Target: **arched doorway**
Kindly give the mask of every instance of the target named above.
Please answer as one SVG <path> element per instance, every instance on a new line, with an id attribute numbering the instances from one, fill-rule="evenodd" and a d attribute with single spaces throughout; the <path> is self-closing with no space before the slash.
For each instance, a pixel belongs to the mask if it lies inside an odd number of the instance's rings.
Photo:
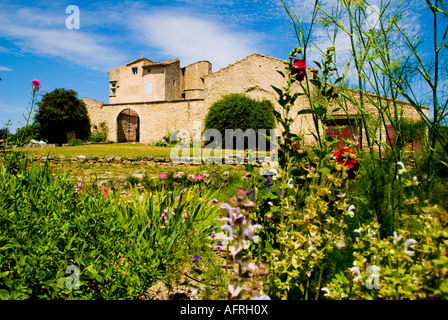
<path id="1" fill-rule="evenodd" d="M 121 112 L 118 116 L 117 121 L 117 142 L 140 142 L 140 122 L 138 114 L 134 110 L 127 108 Z"/>

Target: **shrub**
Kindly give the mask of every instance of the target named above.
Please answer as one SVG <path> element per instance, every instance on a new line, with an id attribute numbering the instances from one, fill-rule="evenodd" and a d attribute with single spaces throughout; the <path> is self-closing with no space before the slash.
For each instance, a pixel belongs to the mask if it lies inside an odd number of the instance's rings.
<path id="1" fill-rule="evenodd" d="M 275 128 L 275 121 L 272 102 L 266 99 L 260 101 L 252 99 L 242 94 L 228 94 L 218 101 L 212 104 L 205 118 L 205 130 L 210 129 L 216 129 L 221 133 L 222 139 L 222 146 L 215 145 L 216 142 L 211 142 L 210 146 L 220 147 L 225 148 L 225 130 L 230 129 L 234 130 L 239 129 L 245 131 L 252 128 L 257 134 L 259 129 L 266 129 L 269 136 L 269 129 Z M 261 142 L 257 140 L 257 146 Z M 243 144 L 247 149 L 247 143 Z M 209 138 L 206 133 L 207 139 Z"/>
<path id="2" fill-rule="evenodd" d="M 89 141 L 94 142 L 98 142 L 105 141 L 105 137 L 104 136 L 100 134 L 95 134 L 97 135 L 92 135 L 89 137 Z"/>
<path id="3" fill-rule="evenodd" d="M 20 127 L 22 128 L 17 129 L 16 133 L 14 134 L 9 135 L 8 142 L 11 144 L 17 144 L 21 146 L 28 143 L 33 139 L 36 140 L 41 140 L 40 126 L 38 123 L 34 122 L 33 124 L 26 126 Z"/>

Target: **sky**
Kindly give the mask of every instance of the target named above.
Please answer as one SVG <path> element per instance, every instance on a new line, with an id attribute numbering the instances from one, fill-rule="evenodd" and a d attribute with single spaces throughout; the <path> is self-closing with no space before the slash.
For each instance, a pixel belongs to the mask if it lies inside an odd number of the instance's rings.
<path id="1" fill-rule="evenodd" d="M 293 26 L 280 0 L 171 0 L 135 1 L 15 1 L 1 0 L 0 10 L 0 129 L 9 119 L 12 123 L 11 132 L 24 125 L 31 103 L 31 80 L 40 79 L 44 91 L 49 92 L 57 88 L 74 89 L 78 94 L 78 98 L 86 97 L 108 103 L 109 71 L 143 56 L 151 60 L 160 62 L 173 59 L 180 59 L 181 67 L 202 60 L 209 60 L 216 71 L 255 52 L 281 59 L 288 59 L 289 53 L 298 43 Z M 408 24 L 412 33 L 425 35 L 427 28 L 431 27 L 430 15 L 418 9 L 425 5 L 425 0 L 408 1 Z M 311 19 L 312 1 L 298 0 L 284 0 L 287 7 L 308 23 Z M 322 49 L 330 43 L 325 38 L 325 31 L 318 25 L 313 28 L 313 36 Z M 336 43 L 342 55 L 349 52 L 348 39 L 340 36 Z M 308 66 L 313 68 L 312 58 L 320 59 L 315 50 L 310 50 Z M 337 0 L 325 0 L 322 5 L 329 11 Z M 79 8 L 79 20 L 76 11 L 71 10 L 71 4 Z"/>

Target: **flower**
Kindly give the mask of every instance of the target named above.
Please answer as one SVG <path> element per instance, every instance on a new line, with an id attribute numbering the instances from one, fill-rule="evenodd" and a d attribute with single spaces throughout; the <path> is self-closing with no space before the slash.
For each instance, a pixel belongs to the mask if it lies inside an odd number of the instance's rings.
<path id="1" fill-rule="evenodd" d="M 356 283 L 357 280 L 362 279 L 362 278 L 359 267 L 352 267 L 351 269 L 350 267 L 350 272 L 351 270 L 352 274 L 355 274 L 356 272 L 357 276 L 353 279 Z"/>
<path id="2" fill-rule="evenodd" d="M 294 179 L 290 178 L 287 183 L 288 187 L 292 189 L 293 187 L 294 189 L 294 185 L 292 184 L 293 180 Z"/>
<path id="3" fill-rule="evenodd" d="M 325 296 L 329 296 L 330 294 L 330 292 L 328 288 L 324 287 L 325 288 L 321 288 L 321 291 L 323 291 L 327 293 L 323 295 Z"/>
<path id="4" fill-rule="evenodd" d="M 79 177 L 78 182 L 75 192 L 78 192 L 82 187 L 82 179 L 80 178 Z"/>
<path id="5" fill-rule="evenodd" d="M 407 241 L 406 239 L 404 246 L 404 250 L 405 254 L 409 255 L 410 256 L 414 256 L 415 254 L 415 252 L 410 250 L 408 250 L 409 245 L 413 244 L 417 244 L 418 242 L 416 240 L 412 239 L 408 239 Z"/>
<path id="6" fill-rule="evenodd" d="M 32 87 L 32 91 L 34 92 L 38 91 L 41 85 L 41 82 L 37 79 L 35 79 L 31 81 Z"/>
<path id="7" fill-rule="evenodd" d="M 197 262 L 198 261 L 200 257 L 197 255 L 196 254 L 193 258 L 193 262 Z"/>
<path id="8" fill-rule="evenodd" d="M 102 190 L 102 192 L 103 196 L 107 196 L 108 193 L 107 190 Z"/>
<path id="9" fill-rule="evenodd" d="M 353 210 L 357 208 L 353 205 L 350 205 L 348 208 L 348 212 L 351 218 L 355 217 L 354 216 L 354 214 Z"/>
<path id="10" fill-rule="evenodd" d="M 348 167 L 349 170 L 357 171 L 359 169 L 359 165 L 357 161 L 357 157 L 355 153 L 351 148 L 347 148 L 341 147 L 339 151 L 334 153 L 335 160 L 341 165 Z"/>
<path id="11" fill-rule="evenodd" d="M 203 175 L 199 174 L 201 175 L 195 175 L 195 180 L 198 181 L 199 181 L 203 180 Z"/>
<path id="12" fill-rule="evenodd" d="M 216 237 L 215 232 L 215 230 L 213 230 L 211 234 L 211 238 L 214 239 Z"/>
<path id="13" fill-rule="evenodd" d="M 296 75 L 296 79 L 299 81 L 303 81 L 305 77 L 306 73 L 306 65 L 305 60 L 299 59 L 295 58 L 297 59 L 294 59 L 293 67 L 291 73 L 292 75 Z"/>
<path id="14" fill-rule="evenodd" d="M 398 175 L 401 175 L 406 171 L 405 168 L 404 164 L 401 162 L 397 162 L 396 165 L 401 167 L 402 168 L 398 170 Z"/>
<path id="15" fill-rule="evenodd" d="M 158 176 L 159 179 L 166 179 L 167 177 L 167 173 L 159 173 Z"/>

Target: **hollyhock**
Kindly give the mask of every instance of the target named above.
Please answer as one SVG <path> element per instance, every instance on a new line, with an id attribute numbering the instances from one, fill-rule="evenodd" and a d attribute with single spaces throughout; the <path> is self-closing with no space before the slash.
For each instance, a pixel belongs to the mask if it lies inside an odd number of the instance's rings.
<path id="1" fill-rule="evenodd" d="M 299 81 L 303 81 L 305 77 L 306 73 L 306 68 L 305 60 L 297 59 L 298 58 L 294 59 L 294 60 L 292 72 L 293 75 L 296 75 L 296 79 Z"/>

